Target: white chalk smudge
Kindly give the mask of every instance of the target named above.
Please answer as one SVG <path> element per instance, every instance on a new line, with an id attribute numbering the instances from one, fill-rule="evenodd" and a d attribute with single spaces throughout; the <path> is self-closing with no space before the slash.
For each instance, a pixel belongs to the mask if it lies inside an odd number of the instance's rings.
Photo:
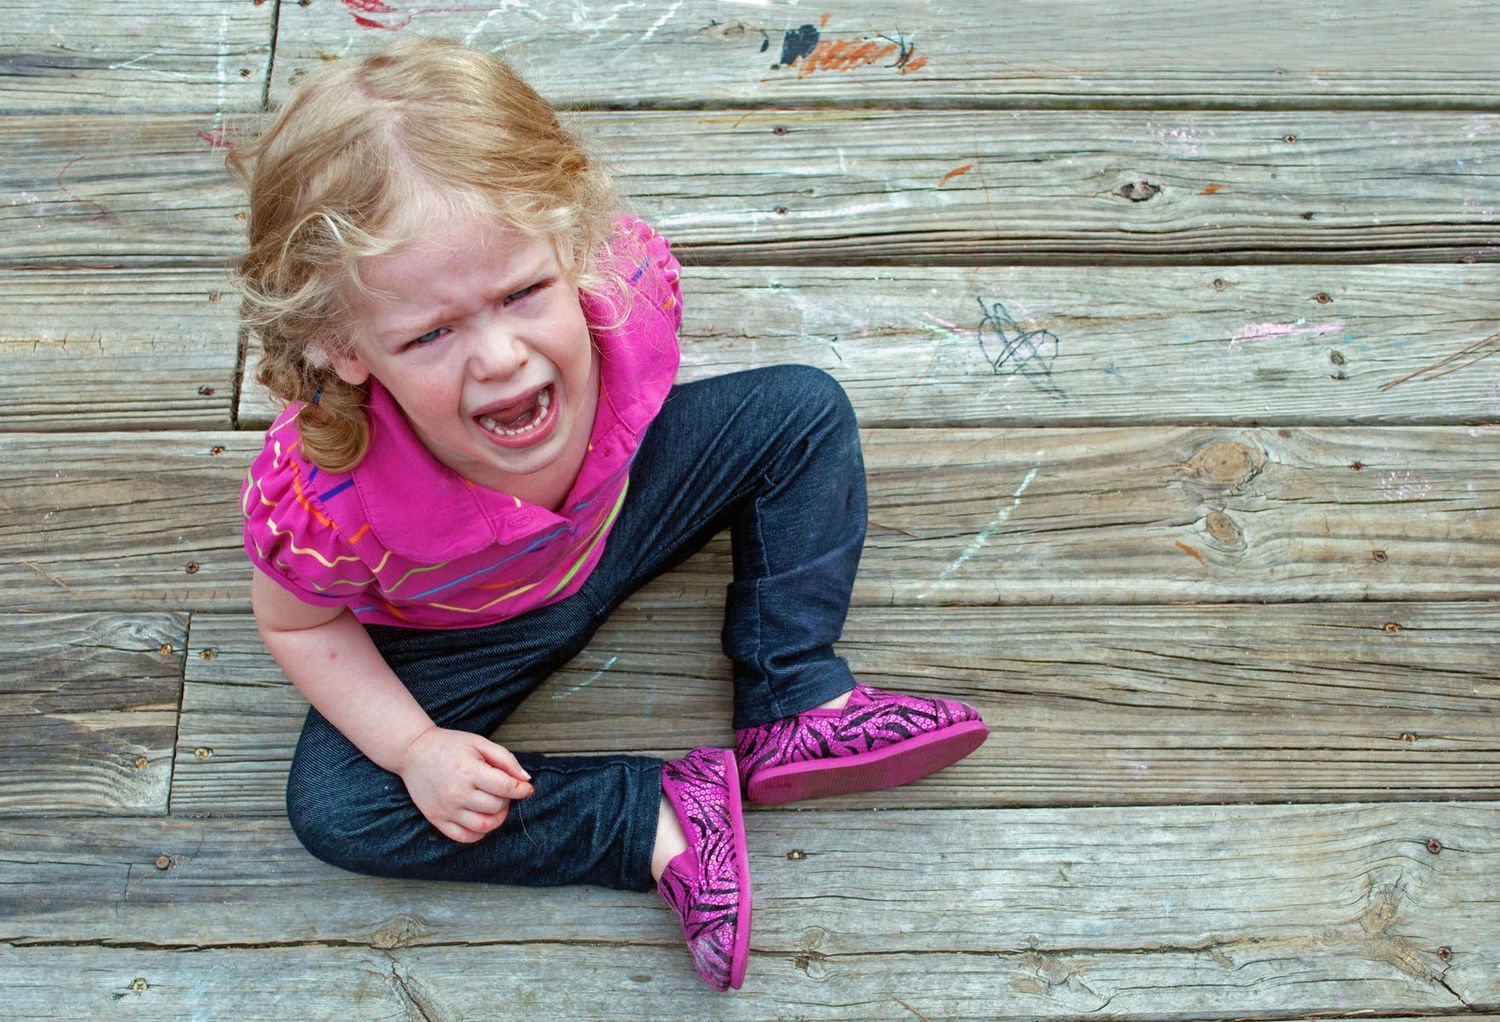
<path id="1" fill-rule="evenodd" d="M 657 20 L 641 37 L 640 42 L 648 42 L 662 26 L 669 20 L 676 15 L 677 11 L 682 7 L 685 0 L 677 0 L 668 11 Z"/>
<path id="2" fill-rule="evenodd" d="M 1009 504 L 1001 508 L 994 518 L 939 575 L 935 585 L 940 585 L 960 570 L 981 551 L 1000 530 L 1018 507 L 1024 494 L 1038 473 L 1044 452 L 1038 451 L 1036 457 L 1036 465 L 1032 468 L 1014 493 Z M 930 594 L 931 589 L 918 595 L 918 599 L 924 599 Z"/>
<path id="3" fill-rule="evenodd" d="M 611 656 L 603 665 L 600 670 L 595 672 L 583 681 L 563 692 L 555 693 L 552 697 L 554 701 L 561 700 L 577 693 L 595 682 L 617 662 L 619 656 Z"/>
<path id="4" fill-rule="evenodd" d="M 1303 336 L 1321 337 L 1326 334 L 1343 332 L 1346 321 L 1338 320 L 1327 323 L 1307 325 L 1305 320 L 1299 320 L 1295 323 L 1269 323 L 1248 324 L 1240 329 L 1231 339 L 1231 348 L 1240 344 L 1274 339 Z"/>

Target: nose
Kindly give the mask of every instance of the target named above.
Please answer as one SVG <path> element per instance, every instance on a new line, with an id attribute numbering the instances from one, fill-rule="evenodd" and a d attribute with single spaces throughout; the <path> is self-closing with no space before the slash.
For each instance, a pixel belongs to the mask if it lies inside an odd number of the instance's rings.
<path id="1" fill-rule="evenodd" d="M 468 372 L 476 379 L 502 379 L 513 375 L 527 364 L 530 353 L 528 345 L 519 334 L 497 318 L 490 318 L 481 323 L 473 336 L 468 353 Z"/>

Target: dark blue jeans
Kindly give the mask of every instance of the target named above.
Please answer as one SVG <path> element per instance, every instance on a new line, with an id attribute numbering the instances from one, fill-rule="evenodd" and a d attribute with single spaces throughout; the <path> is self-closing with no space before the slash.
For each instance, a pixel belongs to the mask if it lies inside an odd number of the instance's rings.
<path id="1" fill-rule="evenodd" d="M 382 656 L 439 726 L 489 735 L 549 676 L 582 649 L 608 614 L 641 585 L 685 559 L 725 527 L 731 529 L 734 578 L 727 591 L 722 645 L 732 662 L 735 728 L 765 723 L 820 704 L 853 688 L 852 675 L 832 648 L 842 629 L 865 532 L 865 479 L 854 413 L 839 385 L 823 372 L 802 366 L 778 366 L 676 386 L 644 438 L 631 470 L 631 487 L 599 562 L 580 592 L 565 600 L 489 627 L 455 630 L 367 628 Z M 624 889 L 651 890 L 650 863 L 661 795 L 660 760 L 632 756 L 556 757 L 511 750 L 534 779 L 535 794 L 513 804 L 506 822 L 477 843 L 455 843 L 432 828 L 411 801 L 400 777 L 375 765 L 314 710 L 307 717 L 288 779 L 288 812 L 297 836 L 314 855 L 343 868 L 382 876 L 537 885 L 591 883 Z"/>

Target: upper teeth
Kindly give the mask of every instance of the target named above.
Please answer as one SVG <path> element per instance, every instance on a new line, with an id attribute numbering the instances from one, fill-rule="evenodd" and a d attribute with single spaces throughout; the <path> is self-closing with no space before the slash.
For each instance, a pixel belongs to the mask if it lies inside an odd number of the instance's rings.
<path id="1" fill-rule="evenodd" d="M 537 395 L 537 412 L 530 422 L 518 428 L 503 428 L 490 416 L 480 416 L 479 421 L 481 426 L 487 430 L 503 435 L 512 436 L 520 435 L 530 431 L 540 424 L 550 406 L 551 390 L 548 386 Z"/>

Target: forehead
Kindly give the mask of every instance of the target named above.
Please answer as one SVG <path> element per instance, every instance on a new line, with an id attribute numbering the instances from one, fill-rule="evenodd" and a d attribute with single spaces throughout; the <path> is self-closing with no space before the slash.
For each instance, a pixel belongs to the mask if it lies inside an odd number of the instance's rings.
<path id="1" fill-rule="evenodd" d="M 359 284 L 349 302 L 356 316 L 390 316 L 408 309 L 417 312 L 461 300 L 483 290 L 512 285 L 523 286 L 529 276 L 558 270 L 556 253 L 550 239 L 531 236 L 475 218 L 463 216 L 438 217 L 414 232 L 413 238 L 387 253 L 360 260 L 357 265 Z"/>

